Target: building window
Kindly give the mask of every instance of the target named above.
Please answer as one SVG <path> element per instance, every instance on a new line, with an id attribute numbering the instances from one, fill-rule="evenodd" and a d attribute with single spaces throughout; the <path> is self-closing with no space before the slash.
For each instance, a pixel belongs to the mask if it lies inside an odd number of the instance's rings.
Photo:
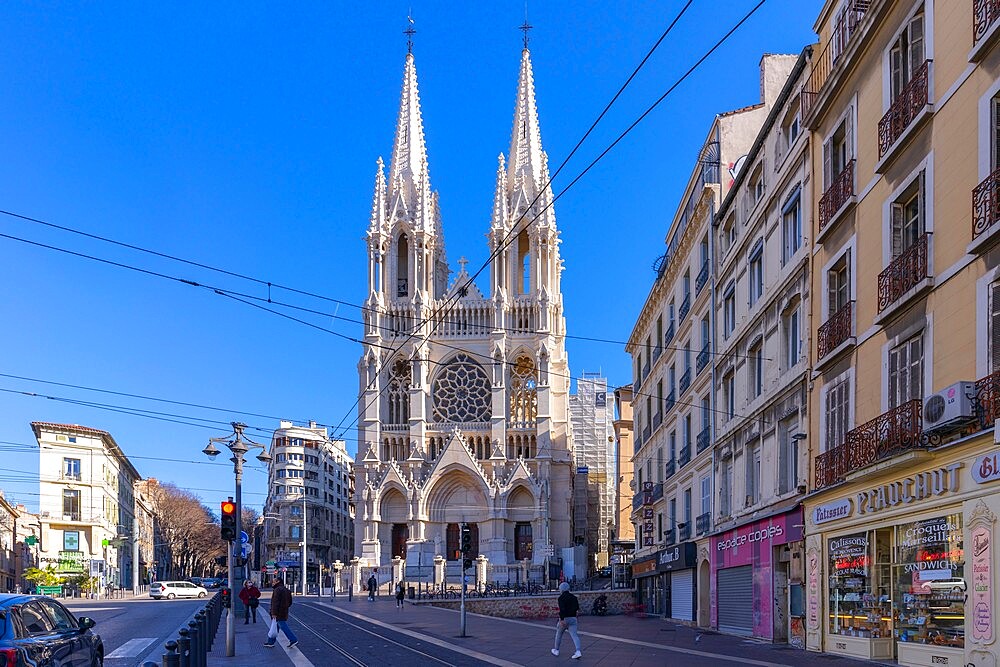
<path id="1" fill-rule="evenodd" d="M 851 401 L 850 388 L 850 378 L 849 373 L 845 373 L 841 378 L 834 380 L 826 390 L 824 407 L 826 427 L 825 438 L 823 445 L 823 451 L 827 451 L 844 443 L 846 439 L 846 434 L 849 429 L 850 405 Z"/>
<path id="2" fill-rule="evenodd" d="M 710 427 L 711 423 L 711 412 L 712 412 L 710 396 L 706 395 L 702 398 L 701 405 L 702 425 L 702 429 L 707 432 Z"/>
<path id="3" fill-rule="evenodd" d="M 784 206 L 782 212 L 782 237 L 783 241 L 782 256 L 782 265 L 787 264 L 799 249 L 802 244 L 801 199 L 800 192 L 796 191 Z"/>
<path id="4" fill-rule="evenodd" d="M 891 208 L 892 224 L 892 258 L 896 259 L 917 243 L 924 232 L 925 227 L 924 200 L 924 172 L 921 173 L 892 204 Z"/>
<path id="5" fill-rule="evenodd" d="M 801 351 L 800 308 L 797 304 L 782 317 L 783 341 L 785 356 L 785 370 L 790 369 L 797 365 L 800 359 Z"/>
<path id="6" fill-rule="evenodd" d="M 726 414 L 727 419 L 731 419 L 735 417 L 735 376 L 733 371 L 729 371 L 724 377 L 723 382 L 723 390 Z"/>
<path id="7" fill-rule="evenodd" d="M 845 252 L 840 258 L 836 260 L 827 273 L 828 294 L 828 317 L 831 317 L 845 307 L 850 300 L 850 252 Z"/>
<path id="8" fill-rule="evenodd" d="M 747 471 L 746 475 L 747 483 L 747 496 L 746 505 L 749 506 L 757 503 L 760 499 L 761 473 L 761 449 L 759 444 L 751 449 L 747 458 Z"/>
<path id="9" fill-rule="evenodd" d="M 764 280 L 763 247 L 763 240 L 760 240 L 754 247 L 750 254 L 749 261 L 749 305 L 751 306 L 757 302 L 763 294 Z"/>
<path id="10" fill-rule="evenodd" d="M 906 25 L 892 45 L 890 51 L 890 85 L 891 99 L 896 100 L 909 82 L 925 61 L 924 19 L 923 8 L 916 15 L 909 19 Z"/>
<path id="11" fill-rule="evenodd" d="M 65 479 L 81 481 L 81 460 L 74 458 L 64 458 L 64 464 L 63 471 Z"/>
<path id="12" fill-rule="evenodd" d="M 749 208 L 751 209 L 763 198 L 765 191 L 765 181 L 764 177 L 763 160 L 756 167 L 752 173 L 748 183 L 748 193 L 750 200 Z"/>
<path id="13" fill-rule="evenodd" d="M 533 360 L 526 355 L 520 355 L 516 360 L 511 373 L 511 396 L 510 417 L 512 422 L 524 424 L 533 424 L 537 416 L 537 371 Z"/>
<path id="14" fill-rule="evenodd" d="M 722 255 L 725 256 L 731 248 L 735 245 L 737 236 L 737 228 L 734 216 L 730 216 L 723 225 L 721 237 Z"/>
<path id="15" fill-rule="evenodd" d="M 763 386 L 763 355 L 762 357 L 763 344 L 761 340 L 752 345 L 749 351 L 748 358 L 749 391 L 751 398 L 756 398 L 761 395 Z"/>
<path id="16" fill-rule="evenodd" d="M 409 295 L 408 284 L 409 271 L 408 264 L 409 259 L 408 244 L 407 238 L 405 234 L 401 234 L 397 241 L 397 260 L 396 264 L 397 280 L 397 297 L 406 297 Z"/>
<path id="17" fill-rule="evenodd" d="M 800 133 L 801 127 L 801 121 L 800 106 L 798 101 L 794 101 L 786 112 L 782 122 L 779 135 L 777 141 L 775 171 L 787 153 L 788 149 L 793 145 Z"/>
<path id="18" fill-rule="evenodd" d="M 989 340 L 988 351 L 991 374 L 1000 371 L 1000 282 L 990 284 L 989 296 L 990 294 L 990 307 L 989 311 L 990 315 L 988 326 L 989 330 Z"/>
<path id="19" fill-rule="evenodd" d="M 64 489 L 63 494 L 63 516 L 64 520 L 81 521 L 81 495 L 79 490 Z"/>
<path id="20" fill-rule="evenodd" d="M 828 140 L 823 144 L 824 172 L 824 188 L 828 190 L 853 158 L 853 108 L 849 108 L 842 120 Z"/>
<path id="21" fill-rule="evenodd" d="M 410 399 L 409 392 L 411 381 L 411 364 L 407 359 L 399 358 L 393 363 L 388 388 L 388 404 L 389 424 L 401 425 L 409 423 L 409 403 Z"/>
<path id="22" fill-rule="evenodd" d="M 692 490 L 690 487 L 684 490 L 684 521 L 687 525 L 687 529 L 690 531 L 692 527 L 691 525 L 692 521 Z"/>
<path id="23" fill-rule="evenodd" d="M 661 483 L 664 481 L 663 477 L 665 468 L 664 455 L 662 446 L 657 448 L 657 481 Z"/>
<path id="24" fill-rule="evenodd" d="M 700 495 L 701 497 L 700 514 L 708 514 L 711 510 L 711 477 L 705 476 L 700 478 Z"/>
<path id="25" fill-rule="evenodd" d="M 80 535 L 79 531 L 63 531 L 63 551 L 80 551 Z"/>
<path id="26" fill-rule="evenodd" d="M 785 494 L 798 486 L 798 440 L 793 437 L 798 431 L 799 427 L 798 415 L 796 414 L 779 421 L 778 427 L 778 494 Z"/>
<path id="27" fill-rule="evenodd" d="M 720 509 L 720 516 L 727 517 L 731 516 L 732 512 L 732 505 L 731 501 L 732 495 L 733 465 L 730 460 L 722 464 L 719 487 Z"/>
<path id="28" fill-rule="evenodd" d="M 918 335 L 890 349 L 889 354 L 889 385 L 888 389 L 889 407 L 894 408 L 909 401 L 923 398 L 923 354 L 922 335 Z"/>
<path id="29" fill-rule="evenodd" d="M 736 318 L 735 291 L 735 286 L 734 282 L 730 282 L 726 289 L 723 300 L 724 336 L 727 340 L 731 336 L 735 328 Z"/>
<path id="30" fill-rule="evenodd" d="M 991 144 L 991 150 L 990 157 L 991 161 L 990 170 L 992 172 L 1000 168 L 1000 92 L 990 100 Z"/>

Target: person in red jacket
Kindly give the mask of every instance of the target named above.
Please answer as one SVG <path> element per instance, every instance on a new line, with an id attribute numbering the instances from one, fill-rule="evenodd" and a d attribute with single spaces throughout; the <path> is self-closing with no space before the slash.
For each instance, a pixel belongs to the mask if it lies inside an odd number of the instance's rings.
<path id="1" fill-rule="evenodd" d="M 245 624 L 248 624 L 252 615 L 254 624 L 257 622 L 257 610 L 261 593 L 252 580 L 246 580 L 238 596 L 245 608 Z"/>

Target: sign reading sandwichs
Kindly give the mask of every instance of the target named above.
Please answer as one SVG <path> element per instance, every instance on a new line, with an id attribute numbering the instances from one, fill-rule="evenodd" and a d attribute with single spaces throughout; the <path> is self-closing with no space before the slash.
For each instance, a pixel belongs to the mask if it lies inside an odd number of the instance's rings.
<path id="1" fill-rule="evenodd" d="M 860 515 L 868 514 L 925 500 L 932 497 L 957 492 L 959 487 L 959 472 L 963 465 L 960 461 L 943 467 L 921 472 L 904 478 L 858 492 L 852 497 L 845 497 L 816 506 L 812 512 L 813 523 L 820 524 L 849 517 L 856 512 Z"/>

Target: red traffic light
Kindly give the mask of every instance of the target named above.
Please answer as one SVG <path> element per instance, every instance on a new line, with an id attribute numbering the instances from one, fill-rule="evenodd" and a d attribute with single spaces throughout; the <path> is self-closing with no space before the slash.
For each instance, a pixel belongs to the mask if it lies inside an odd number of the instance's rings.
<path id="1" fill-rule="evenodd" d="M 226 515 L 234 514 L 236 508 L 235 503 L 228 501 L 224 501 L 221 505 L 221 509 L 223 514 L 228 514 Z"/>

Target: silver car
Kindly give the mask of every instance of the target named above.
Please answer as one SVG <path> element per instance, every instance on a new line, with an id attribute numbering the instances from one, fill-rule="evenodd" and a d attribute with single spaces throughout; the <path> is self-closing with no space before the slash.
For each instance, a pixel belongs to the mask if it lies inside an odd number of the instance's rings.
<path id="1" fill-rule="evenodd" d="M 166 598 L 171 599 L 184 597 L 197 598 L 205 598 L 208 594 L 207 590 L 203 587 L 187 581 L 163 581 L 161 582 L 153 582 L 149 588 L 149 596 L 156 599 Z"/>

